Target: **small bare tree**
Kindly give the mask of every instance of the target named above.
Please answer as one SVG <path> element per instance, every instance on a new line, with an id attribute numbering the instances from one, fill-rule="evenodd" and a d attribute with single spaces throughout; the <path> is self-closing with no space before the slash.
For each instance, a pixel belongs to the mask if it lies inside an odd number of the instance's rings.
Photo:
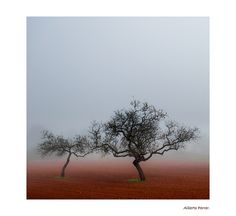
<path id="1" fill-rule="evenodd" d="M 76 157 L 84 157 L 90 153 L 91 153 L 91 149 L 89 148 L 89 144 L 87 140 L 86 136 L 77 136 L 72 139 L 67 139 L 62 136 L 56 136 L 52 133 L 48 131 L 44 131 L 42 132 L 43 136 L 42 135 L 43 142 L 38 145 L 38 150 L 42 157 L 43 156 L 50 155 L 54 153 L 58 156 L 62 156 L 67 155 L 67 158 L 65 163 L 62 168 L 60 176 L 63 177 L 65 176 L 65 171 L 70 161 L 71 156 L 73 155 Z"/>
<path id="2" fill-rule="evenodd" d="M 197 138 L 198 130 L 197 128 L 187 128 L 179 125 L 173 121 L 165 122 L 161 121 L 166 118 L 167 114 L 161 110 L 157 109 L 153 106 L 135 100 L 131 102 L 131 108 L 127 110 L 120 110 L 116 111 L 109 121 L 105 123 L 93 123 L 90 132 L 90 137 L 95 147 L 100 151 L 106 154 L 113 154 L 114 157 L 130 157 L 134 158 L 133 164 L 137 170 L 141 181 L 145 181 L 145 176 L 139 162 L 148 161 L 154 154 L 162 155 L 171 150 L 177 150 L 184 147 L 184 144 L 189 141 L 193 140 Z"/>

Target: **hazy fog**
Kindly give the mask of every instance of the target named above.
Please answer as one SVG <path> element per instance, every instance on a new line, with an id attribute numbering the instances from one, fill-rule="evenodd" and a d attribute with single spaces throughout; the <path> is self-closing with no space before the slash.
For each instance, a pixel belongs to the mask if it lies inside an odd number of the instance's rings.
<path id="1" fill-rule="evenodd" d="M 39 158 L 34 154 L 35 147 L 40 140 L 40 130 L 49 129 L 55 133 L 70 136 L 77 134 L 85 134 L 92 120 L 104 121 L 108 120 L 114 110 L 127 107 L 132 98 L 147 102 L 167 111 L 170 118 L 186 125 L 199 127 L 201 131 L 201 139 L 187 147 L 185 151 L 170 153 L 174 157 L 208 159 L 209 135 L 209 18 L 88 18 L 44 18 L 28 17 L 27 22 L 27 98 L 28 152 L 29 159 Z"/>

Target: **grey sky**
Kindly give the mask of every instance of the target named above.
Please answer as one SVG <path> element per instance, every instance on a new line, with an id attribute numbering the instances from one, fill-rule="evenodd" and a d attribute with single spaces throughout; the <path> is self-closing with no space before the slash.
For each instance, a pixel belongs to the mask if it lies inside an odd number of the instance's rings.
<path id="1" fill-rule="evenodd" d="M 139 17 L 134 18 L 102 17 L 52 18 L 28 17 L 27 22 L 27 99 L 28 147 L 35 146 L 39 138 L 39 130 L 48 129 L 55 133 L 70 136 L 78 133 L 82 134 L 86 132 L 92 120 L 106 121 L 110 117 L 114 110 L 127 107 L 132 98 L 147 102 L 167 111 L 170 118 L 189 126 L 196 126 L 200 128 L 202 136 L 198 145 L 191 146 L 185 151 L 196 152 L 200 155 L 208 153 L 209 118 L 209 18 L 174 18 L 145 18 Z"/>

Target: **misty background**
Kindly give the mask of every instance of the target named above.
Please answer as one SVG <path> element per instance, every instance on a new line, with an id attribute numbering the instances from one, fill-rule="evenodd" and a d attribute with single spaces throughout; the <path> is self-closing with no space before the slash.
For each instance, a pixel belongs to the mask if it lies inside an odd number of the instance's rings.
<path id="1" fill-rule="evenodd" d="M 40 159 L 35 147 L 41 140 L 41 131 L 47 129 L 58 135 L 69 137 L 77 134 L 86 135 L 87 131 L 93 120 L 102 121 L 107 121 L 116 109 L 129 108 L 129 103 L 133 98 L 146 102 L 166 111 L 170 118 L 186 126 L 199 127 L 201 138 L 187 145 L 185 149 L 168 153 L 161 157 L 166 158 L 185 160 L 202 160 L 207 161 L 209 157 L 209 19 L 204 17 L 61 17 L 27 17 L 27 150 L 28 160 L 35 160 Z M 96 157 L 91 154 L 90 158 Z"/>

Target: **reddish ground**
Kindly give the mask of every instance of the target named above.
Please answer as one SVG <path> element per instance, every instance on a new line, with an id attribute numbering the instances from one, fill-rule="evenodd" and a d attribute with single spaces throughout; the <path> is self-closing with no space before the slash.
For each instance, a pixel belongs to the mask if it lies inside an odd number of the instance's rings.
<path id="1" fill-rule="evenodd" d="M 209 199 L 209 168 L 207 164 L 199 163 L 190 163 L 186 164 L 178 162 L 174 162 L 167 164 L 163 162 L 156 161 L 148 162 L 141 164 L 147 179 L 145 182 L 134 182 L 130 179 L 137 178 L 137 174 L 135 169 L 130 161 L 101 161 L 88 161 L 73 161 L 69 165 L 66 171 L 66 177 L 62 178 L 58 177 L 63 161 L 57 162 L 53 161 L 29 162 L 27 169 L 27 198 L 30 199 Z"/>

